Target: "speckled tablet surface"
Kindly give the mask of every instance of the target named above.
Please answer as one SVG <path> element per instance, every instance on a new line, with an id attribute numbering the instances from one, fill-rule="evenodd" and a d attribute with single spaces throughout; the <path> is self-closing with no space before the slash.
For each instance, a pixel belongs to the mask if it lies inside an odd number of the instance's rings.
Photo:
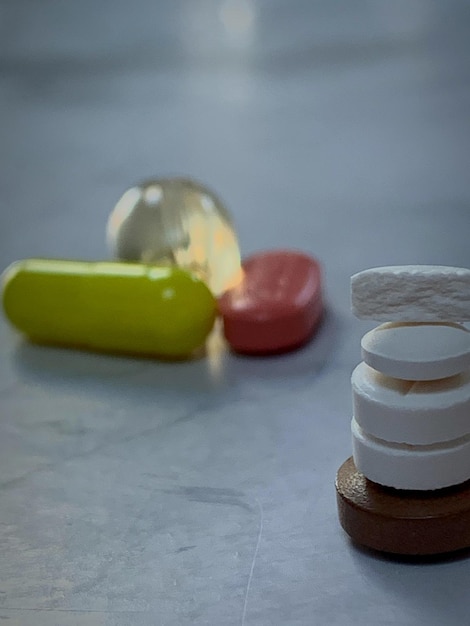
<path id="1" fill-rule="evenodd" d="M 336 480 L 337 499 L 341 525 L 346 532 L 355 542 L 375 550 L 403 555 L 435 555 L 470 548 L 470 482 L 446 489 L 439 490 L 429 494 L 418 491 L 403 491 L 383 487 L 367 479 L 356 469 L 353 459 L 349 458 L 339 469 Z"/>
<path id="2" fill-rule="evenodd" d="M 242 264 L 243 276 L 239 284 L 226 292 L 218 299 L 218 307 L 222 319 L 225 337 L 232 348 L 238 352 L 248 354 L 280 354 L 300 347 L 310 340 L 320 324 L 324 313 L 322 275 L 320 263 L 310 255 L 298 251 L 281 249 L 265 251 L 255 254 L 244 260 Z"/>

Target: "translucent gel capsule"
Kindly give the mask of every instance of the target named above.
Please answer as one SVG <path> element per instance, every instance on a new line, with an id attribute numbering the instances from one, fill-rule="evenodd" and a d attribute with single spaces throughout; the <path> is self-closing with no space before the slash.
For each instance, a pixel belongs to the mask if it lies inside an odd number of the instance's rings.
<path id="1" fill-rule="evenodd" d="M 216 314 L 215 299 L 205 283 L 184 270 L 174 267 L 150 267 L 139 264 L 104 262 L 94 263 L 69 261 L 31 259 L 14 263 L 3 274 L 3 304 L 6 315 L 13 325 L 35 342 L 104 351 L 175 357 L 186 356 L 203 344 L 213 325 Z"/>
<path id="2" fill-rule="evenodd" d="M 116 205 L 109 218 L 107 228 L 108 244 L 115 258 L 126 261 L 139 261 L 145 263 L 174 264 L 191 271 L 208 283 L 213 292 L 217 295 L 234 286 L 241 277 L 239 245 L 231 217 L 222 203 L 213 192 L 196 182 L 181 178 L 167 178 L 146 181 L 126 191 Z"/>

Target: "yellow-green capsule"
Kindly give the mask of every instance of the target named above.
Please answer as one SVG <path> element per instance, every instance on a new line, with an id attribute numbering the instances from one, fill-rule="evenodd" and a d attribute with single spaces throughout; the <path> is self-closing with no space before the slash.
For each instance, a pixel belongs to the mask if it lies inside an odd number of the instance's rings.
<path id="1" fill-rule="evenodd" d="M 62 260 L 29 259 L 13 263 L 3 274 L 3 304 L 6 315 L 13 325 L 35 342 L 104 351 L 175 357 L 186 356 L 203 344 L 213 325 L 216 314 L 216 301 L 206 284 L 188 272 L 176 267 L 160 267 L 127 263 L 66 261 Z"/>

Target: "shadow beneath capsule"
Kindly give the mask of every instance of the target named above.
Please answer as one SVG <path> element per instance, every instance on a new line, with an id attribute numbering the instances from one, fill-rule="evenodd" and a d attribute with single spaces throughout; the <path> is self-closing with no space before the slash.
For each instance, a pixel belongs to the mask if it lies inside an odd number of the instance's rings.
<path id="1" fill-rule="evenodd" d="M 250 357 L 237 354 L 230 350 L 222 335 L 221 327 L 219 322 L 207 341 L 206 346 L 185 359 L 166 359 L 99 353 L 84 350 L 34 344 L 24 340 L 20 341 L 13 355 L 13 365 L 20 379 L 28 384 L 46 386 L 62 389 L 73 388 L 86 389 L 88 393 L 111 393 L 118 396 L 142 395 L 157 396 L 186 393 L 214 396 L 219 392 L 230 395 L 237 396 L 247 383 L 265 382 L 277 384 L 282 380 L 296 381 L 317 375 L 331 362 L 341 334 L 339 321 L 333 310 L 327 310 L 314 336 L 307 344 L 296 350 L 278 355 Z"/>
<path id="2" fill-rule="evenodd" d="M 212 392 L 220 382 L 213 374 L 205 350 L 201 350 L 184 359 L 159 359 L 143 356 L 139 356 L 112 354 L 31 343 L 22 339 L 13 353 L 13 365 L 20 379 L 28 384 L 51 386 L 57 388 L 85 388 L 90 391 L 108 392 L 119 395 L 141 394 L 145 392 L 150 394 L 175 393 L 183 391 Z"/>

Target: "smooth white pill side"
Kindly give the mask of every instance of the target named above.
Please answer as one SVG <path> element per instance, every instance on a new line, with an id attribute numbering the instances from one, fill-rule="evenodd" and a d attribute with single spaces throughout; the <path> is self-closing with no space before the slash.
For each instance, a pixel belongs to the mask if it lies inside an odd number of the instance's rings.
<path id="1" fill-rule="evenodd" d="M 362 362 L 354 370 L 351 379 L 353 399 L 353 414 L 358 424 L 368 433 L 381 439 L 392 442 L 423 445 L 451 440 L 470 433 L 470 371 L 452 377 L 438 380 L 417 382 L 400 380 L 383 375 Z"/>
<path id="2" fill-rule="evenodd" d="M 426 446 L 410 446 L 403 444 L 392 444 L 373 437 L 365 432 L 353 418 L 351 426 L 353 445 L 353 456 L 356 468 L 370 480 L 385 486 L 407 490 L 433 490 L 459 484 L 470 479 L 470 435 L 442 444 L 437 444 Z"/>
<path id="3" fill-rule="evenodd" d="M 434 380 L 452 376 L 470 369 L 470 332 L 464 326 L 454 323 L 385 323 L 365 334 L 361 341 L 362 358 L 371 367 L 386 375 L 401 379 L 419 381 Z"/>
<path id="4" fill-rule="evenodd" d="M 379 321 L 414 321 L 418 322 L 433 321 L 451 321 L 464 322 L 470 320 L 470 269 L 443 266 L 409 265 L 372 268 L 353 275 L 351 279 L 351 296 L 353 313 L 360 319 L 371 319 Z"/>

